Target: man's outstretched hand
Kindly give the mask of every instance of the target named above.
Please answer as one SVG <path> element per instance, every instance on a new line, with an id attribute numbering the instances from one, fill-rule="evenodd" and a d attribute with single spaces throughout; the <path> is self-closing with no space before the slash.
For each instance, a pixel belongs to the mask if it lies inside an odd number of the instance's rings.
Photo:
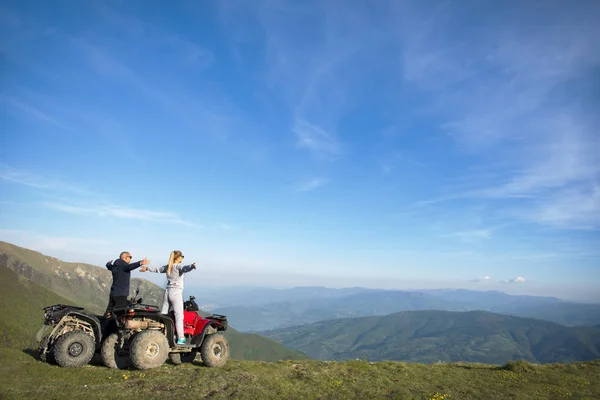
<path id="1" fill-rule="evenodd" d="M 192 265 L 193 270 L 194 269 L 196 269 L 196 265 L 194 262 Z"/>
<path id="2" fill-rule="evenodd" d="M 146 258 L 144 258 L 141 262 L 140 261 L 141 265 L 145 265 L 149 264 L 149 260 Z"/>

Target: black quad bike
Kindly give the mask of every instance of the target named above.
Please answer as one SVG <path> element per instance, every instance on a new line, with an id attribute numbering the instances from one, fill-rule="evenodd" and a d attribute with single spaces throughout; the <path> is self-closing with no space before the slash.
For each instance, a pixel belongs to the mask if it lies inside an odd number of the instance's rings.
<path id="1" fill-rule="evenodd" d="M 103 338 L 103 331 L 107 321 L 105 317 L 95 315 L 85 312 L 83 308 L 69 305 L 55 304 L 44 308 L 44 322 L 37 334 L 36 338 L 38 342 L 39 357 L 41 361 L 55 363 L 62 367 L 80 367 L 89 363 L 100 348 Z"/>
<path id="2" fill-rule="evenodd" d="M 160 367 L 169 358 L 174 365 L 186 361 L 190 362 L 194 360 L 199 352 L 205 367 L 219 367 L 225 365 L 229 357 L 229 344 L 223 333 L 227 329 L 228 325 L 226 316 L 215 314 L 205 317 L 198 314 L 198 307 L 192 295 L 189 300 L 184 303 L 184 333 L 187 341 L 186 345 L 177 345 L 176 341 L 174 313 L 161 314 L 158 307 L 141 304 L 141 300 L 131 302 L 128 306 L 113 309 L 109 317 L 112 321 L 107 325 L 106 338 L 101 345 L 101 355 L 103 363 L 107 366 L 113 368 L 126 368 L 132 366 L 138 369 L 147 369 Z"/>

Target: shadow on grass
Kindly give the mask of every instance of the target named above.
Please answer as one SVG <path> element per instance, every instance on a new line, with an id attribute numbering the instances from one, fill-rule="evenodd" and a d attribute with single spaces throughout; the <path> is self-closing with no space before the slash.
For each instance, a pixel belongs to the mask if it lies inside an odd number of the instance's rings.
<path id="1" fill-rule="evenodd" d="M 36 360 L 39 360 L 39 353 L 37 349 L 32 349 L 29 348 L 21 350 L 24 352 L 22 353 L 24 353 Z"/>

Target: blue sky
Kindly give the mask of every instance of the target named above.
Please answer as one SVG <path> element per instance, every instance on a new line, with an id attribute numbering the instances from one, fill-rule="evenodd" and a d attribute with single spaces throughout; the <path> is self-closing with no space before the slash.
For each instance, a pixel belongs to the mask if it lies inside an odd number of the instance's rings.
<path id="1" fill-rule="evenodd" d="M 397 289 L 455 287 L 545 295 L 600 302 L 600 139 L 600 5 L 597 1 L 513 1 L 498 3 L 476 1 L 286 2 L 266 1 L 148 1 L 74 2 L 1 1 L 0 14 L 2 61 L 0 92 L 1 149 L 0 178 L 0 238 L 63 259 L 101 265 L 125 249 L 156 264 L 165 263 L 171 249 L 180 249 L 200 267 L 187 280 L 192 284 L 368 286 Z"/>

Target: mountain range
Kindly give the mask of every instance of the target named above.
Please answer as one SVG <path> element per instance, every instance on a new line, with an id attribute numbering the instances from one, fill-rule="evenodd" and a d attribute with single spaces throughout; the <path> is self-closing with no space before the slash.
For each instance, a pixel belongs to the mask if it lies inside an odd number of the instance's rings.
<path id="1" fill-rule="evenodd" d="M 262 333 L 289 347 L 321 360 L 342 360 L 361 359 L 371 361 L 405 361 L 429 363 L 440 361 L 449 362 L 458 361 L 499 364 L 509 360 L 522 359 L 537 363 L 549 363 L 592 360 L 600 357 L 600 330 L 590 327 L 568 327 L 551 322 L 528 318 L 510 316 L 481 311 L 456 312 L 442 311 L 407 311 L 384 316 L 376 316 L 357 318 L 346 318 L 271 331 Z"/>
<path id="2" fill-rule="evenodd" d="M 512 295 L 496 291 L 481 291 L 457 289 L 447 289 L 420 291 L 408 291 L 354 288 L 344 290 L 326 288 L 312 287 L 305 290 L 300 288 L 284 289 L 265 289 L 265 292 L 274 294 L 274 298 L 282 301 L 268 302 L 263 296 L 255 296 L 260 290 L 235 293 L 220 292 L 223 299 L 204 294 L 202 302 L 217 304 L 228 302 L 229 306 L 216 306 L 214 312 L 231 316 L 232 324 L 239 330 L 249 332 L 259 332 L 316 322 L 349 317 L 380 316 L 403 311 L 431 310 L 454 311 L 470 311 L 479 310 L 515 316 L 527 317 L 545 320 L 569 326 L 592 326 L 600 324 L 600 304 L 579 303 L 566 301 L 552 297 Z M 238 301 L 240 305 L 233 305 L 231 301 Z"/>

